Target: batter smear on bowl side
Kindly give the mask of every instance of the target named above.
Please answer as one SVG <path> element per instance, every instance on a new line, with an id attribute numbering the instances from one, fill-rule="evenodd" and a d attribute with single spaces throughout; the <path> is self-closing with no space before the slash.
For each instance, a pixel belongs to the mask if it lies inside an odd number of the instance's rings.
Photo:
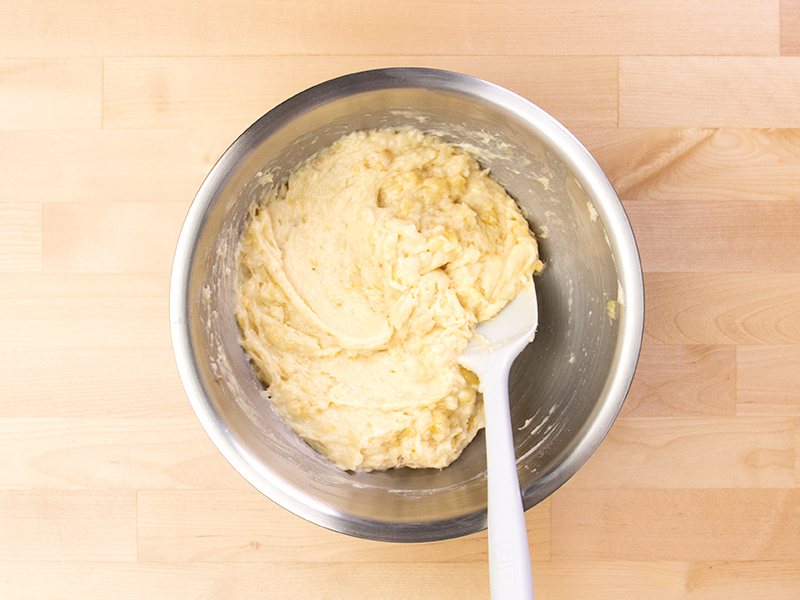
<path id="1" fill-rule="evenodd" d="M 508 303 L 541 267 L 536 241 L 515 202 L 468 153 L 414 129 L 359 131 L 345 136 L 299 167 L 284 185 L 277 185 L 252 207 L 238 250 L 237 315 L 244 347 L 275 409 L 299 436 L 343 470 L 371 470 L 397 467 L 444 468 L 456 459 L 484 423 L 477 376 L 459 366 L 458 360 L 478 322 L 490 319 Z"/>

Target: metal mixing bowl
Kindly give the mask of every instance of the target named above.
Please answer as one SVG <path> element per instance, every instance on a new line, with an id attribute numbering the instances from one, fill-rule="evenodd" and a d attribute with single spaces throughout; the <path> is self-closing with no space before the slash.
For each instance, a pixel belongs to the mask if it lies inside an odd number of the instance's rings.
<path id="1" fill-rule="evenodd" d="M 476 532 L 486 527 L 485 446 L 482 432 L 452 465 L 442 470 L 393 469 L 385 472 L 351 473 L 341 472 L 300 440 L 272 411 L 242 349 L 234 312 L 235 249 L 250 205 L 267 186 L 282 182 L 301 161 L 350 131 L 376 128 L 413 126 L 469 148 L 521 206 L 539 240 L 545 270 L 536 278 L 541 322 L 535 339 L 517 360 L 511 373 L 510 396 L 520 483 L 526 509 L 543 500 L 571 477 L 598 447 L 618 414 L 633 378 L 642 339 L 644 306 L 641 266 L 633 234 L 620 201 L 604 173 L 581 144 L 554 119 L 528 101 L 494 84 L 452 72 L 403 68 L 356 73 L 317 85 L 274 108 L 244 132 L 223 155 L 202 185 L 188 213 L 177 245 L 171 281 L 170 312 L 174 349 L 181 378 L 202 425 L 224 456 L 251 484 L 281 506 L 314 523 L 347 534 L 376 540 L 415 542 L 452 538 Z"/>

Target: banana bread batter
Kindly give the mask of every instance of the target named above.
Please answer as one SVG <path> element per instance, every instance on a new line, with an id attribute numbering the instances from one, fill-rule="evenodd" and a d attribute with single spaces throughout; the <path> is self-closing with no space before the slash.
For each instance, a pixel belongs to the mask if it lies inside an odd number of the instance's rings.
<path id="1" fill-rule="evenodd" d="M 403 466 L 443 468 L 455 460 L 483 425 L 483 409 L 476 376 L 458 365 L 458 356 L 465 349 L 476 323 L 491 318 L 509 302 L 540 267 L 536 242 L 516 204 L 468 153 L 414 129 L 361 131 L 347 135 L 300 167 L 284 186 L 276 186 L 253 206 L 238 251 L 237 317 L 242 333 L 242 342 L 275 409 L 300 437 L 344 470 L 373 470 Z"/>

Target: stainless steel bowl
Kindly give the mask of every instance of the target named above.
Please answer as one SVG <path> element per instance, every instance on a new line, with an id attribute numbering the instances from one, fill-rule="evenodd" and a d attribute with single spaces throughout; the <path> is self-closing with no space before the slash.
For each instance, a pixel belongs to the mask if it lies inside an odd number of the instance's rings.
<path id="1" fill-rule="evenodd" d="M 517 360 L 511 374 L 510 393 L 519 475 L 526 510 L 551 494 L 579 469 L 600 444 L 620 410 L 634 373 L 642 340 L 644 305 L 641 265 L 632 230 L 613 187 L 585 148 L 558 122 L 530 102 L 498 86 L 465 75 L 435 70 L 402 68 L 357 73 L 322 83 L 280 104 L 247 129 L 222 156 L 201 187 L 189 211 L 177 245 L 171 281 L 170 310 L 173 343 L 179 371 L 191 403 L 207 433 L 233 467 L 266 496 L 301 517 L 325 527 L 358 537 L 397 542 L 417 542 L 459 537 L 486 527 L 485 453 L 483 435 L 479 435 L 456 462 L 442 470 L 401 469 L 368 473 L 341 472 L 297 438 L 270 408 L 243 351 L 234 314 L 234 255 L 248 207 L 268 186 L 281 181 L 304 159 L 350 131 L 384 127 L 414 126 L 470 148 L 521 206 L 539 240 L 545 270 L 537 278 L 540 324 L 535 340 Z"/>

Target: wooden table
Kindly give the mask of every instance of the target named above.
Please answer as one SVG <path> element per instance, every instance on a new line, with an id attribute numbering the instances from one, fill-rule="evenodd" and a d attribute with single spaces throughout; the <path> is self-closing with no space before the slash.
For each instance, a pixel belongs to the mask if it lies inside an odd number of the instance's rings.
<path id="1" fill-rule="evenodd" d="M 168 278 L 176 238 L 193 195 L 218 156 L 245 127 L 285 97 L 332 76 L 379 66 L 429 66 L 467 72 L 506 86 L 539 104 L 577 134 L 604 167 L 623 200 L 639 242 L 646 280 L 646 335 L 640 366 L 622 415 L 595 455 L 568 484 L 527 514 L 537 599 L 795 599 L 800 597 L 800 56 L 800 0 L 576 0 L 513 2 L 206 0 L 0 1 L 0 8 L 0 599 L 154 600 L 284 598 L 476 599 L 489 597 L 485 533 L 435 544 L 393 545 L 354 539 L 305 523 L 253 490 L 221 457 L 195 418 L 177 375 L 169 335 Z"/>

